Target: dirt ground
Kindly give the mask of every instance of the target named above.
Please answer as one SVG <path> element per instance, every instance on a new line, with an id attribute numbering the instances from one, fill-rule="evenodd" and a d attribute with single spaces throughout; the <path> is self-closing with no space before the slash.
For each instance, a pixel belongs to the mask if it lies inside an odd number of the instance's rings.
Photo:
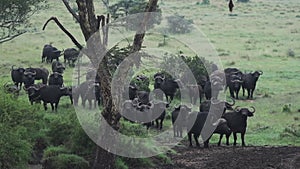
<path id="1" fill-rule="evenodd" d="M 170 154 L 173 164 L 166 165 L 157 167 L 157 168 L 170 169 L 202 169 L 200 168 L 209 169 L 300 169 L 300 147 L 296 147 L 284 146 L 278 147 L 260 146 L 262 147 L 254 146 L 241 147 L 239 146 L 234 147 L 232 146 L 223 146 L 219 147 L 214 145 L 207 149 L 192 147 L 179 146 L 174 148 L 177 152 L 177 154 Z"/>

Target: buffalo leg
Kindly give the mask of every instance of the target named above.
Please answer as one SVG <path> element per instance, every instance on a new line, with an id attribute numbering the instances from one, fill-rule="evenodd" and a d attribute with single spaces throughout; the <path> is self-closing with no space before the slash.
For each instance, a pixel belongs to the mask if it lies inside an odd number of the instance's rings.
<path id="1" fill-rule="evenodd" d="M 251 94 L 250 89 L 247 89 L 248 95 L 247 99 L 248 98 L 249 99 Z"/>
<path id="2" fill-rule="evenodd" d="M 253 94 L 255 89 L 254 87 L 251 91 L 251 97 L 253 100 Z"/>
<path id="3" fill-rule="evenodd" d="M 243 96 L 245 96 L 245 91 L 244 86 L 243 88 L 242 86 Z"/>
<path id="4" fill-rule="evenodd" d="M 192 147 L 192 133 L 189 132 L 188 134 L 189 144 L 190 142 L 189 146 Z"/>
<path id="5" fill-rule="evenodd" d="M 50 103 L 52 111 L 56 110 L 54 108 L 54 103 Z"/>
<path id="6" fill-rule="evenodd" d="M 228 147 L 229 143 L 229 139 L 231 134 L 227 134 L 226 137 L 226 144 Z"/>
<path id="7" fill-rule="evenodd" d="M 242 146 L 245 146 L 245 142 L 244 139 L 245 133 L 244 132 L 242 133 L 241 134 Z"/>
<path id="8" fill-rule="evenodd" d="M 196 144 L 197 147 L 201 147 L 200 146 L 198 139 L 199 138 L 199 134 L 194 134 L 194 137 Z"/>
<path id="9" fill-rule="evenodd" d="M 211 137 L 211 136 L 205 141 L 204 142 L 204 148 L 209 148 L 209 141 Z"/>
<path id="10" fill-rule="evenodd" d="M 234 89 L 233 91 L 230 87 L 229 92 L 230 90 L 230 95 L 232 98 L 236 98 L 234 96 Z"/>
<path id="11" fill-rule="evenodd" d="M 177 135 L 176 125 L 173 124 L 173 129 L 174 137 L 178 136 Z"/>
<path id="12" fill-rule="evenodd" d="M 220 134 L 218 145 L 219 147 L 221 145 L 221 141 L 222 141 L 223 134 Z"/>
<path id="13" fill-rule="evenodd" d="M 237 133 L 233 133 L 234 139 L 234 146 L 236 146 L 237 137 Z"/>
<path id="14" fill-rule="evenodd" d="M 47 111 L 47 103 L 45 102 L 43 103 L 44 107 L 44 110 Z"/>
<path id="15" fill-rule="evenodd" d="M 92 108 L 92 100 L 88 100 L 89 106 L 90 111 Z"/>
<path id="16" fill-rule="evenodd" d="M 59 102 L 55 103 L 55 110 L 57 113 L 57 110 Z"/>

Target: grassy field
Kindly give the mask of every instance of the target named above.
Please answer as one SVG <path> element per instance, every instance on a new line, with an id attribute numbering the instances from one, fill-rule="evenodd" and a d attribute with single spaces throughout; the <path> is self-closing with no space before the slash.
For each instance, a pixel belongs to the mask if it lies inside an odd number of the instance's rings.
<path id="1" fill-rule="evenodd" d="M 216 50 L 223 67 L 236 67 L 244 71 L 262 70 L 264 73 L 260 78 L 257 85 L 257 89 L 254 94 L 255 100 L 238 100 L 236 105 L 245 106 L 254 106 L 256 110 L 255 116 L 249 119 L 249 127 L 246 136 L 246 143 L 252 145 L 300 145 L 300 138 L 290 133 L 294 130 L 300 134 L 300 70 L 299 66 L 300 62 L 300 2 L 297 0 L 288 0 L 284 1 L 274 0 L 252 0 L 248 3 L 235 3 L 234 13 L 229 15 L 226 1 L 217 1 L 211 0 L 211 5 L 200 5 L 195 1 L 189 0 L 184 2 L 180 1 L 170 0 L 168 1 L 160 1 L 160 6 L 163 11 L 163 16 L 169 16 L 175 13 L 181 14 L 194 21 L 195 26 L 201 31 L 212 44 Z M 74 47 L 70 40 L 59 30 L 55 24 L 49 24 L 45 32 L 41 30 L 45 21 L 52 16 L 58 17 L 65 27 L 72 32 L 82 44 L 84 39 L 80 31 L 80 27 L 74 21 L 61 2 L 51 0 L 49 9 L 40 12 L 32 17 L 32 28 L 29 32 L 11 41 L 0 45 L 1 52 L 0 57 L 0 83 L 10 82 L 10 69 L 12 65 L 21 66 L 45 67 L 50 69 L 50 65 L 41 62 L 41 52 L 44 44 L 51 42 L 60 49 L 65 49 L 69 47 Z M 193 55 L 194 53 L 188 50 L 184 45 L 175 42 L 170 39 L 167 39 L 168 44 L 163 49 L 169 52 L 178 53 L 180 49 L 188 55 Z M 145 45 L 157 46 L 162 40 L 162 36 L 148 36 L 145 41 Z M 65 85 L 72 85 L 72 76 L 73 70 L 68 67 L 65 74 Z M 68 103 L 68 99 L 62 99 L 62 105 L 59 109 L 58 113 L 62 113 L 68 106 L 62 106 Z M 19 100 L 27 100 L 27 96 L 23 90 Z M 193 31 L 189 36 L 192 37 L 203 36 L 197 34 Z M 164 23 L 156 28 L 159 30 L 166 26 Z M 102 7 L 98 5 L 97 11 L 101 14 Z M 175 39 L 180 39 L 181 35 L 174 35 Z M 216 137 L 214 137 L 212 142 L 216 142 Z M 117 34 L 117 32 L 112 31 L 112 34 Z M 166 123 L 170 126 L 170 120 Z"/>

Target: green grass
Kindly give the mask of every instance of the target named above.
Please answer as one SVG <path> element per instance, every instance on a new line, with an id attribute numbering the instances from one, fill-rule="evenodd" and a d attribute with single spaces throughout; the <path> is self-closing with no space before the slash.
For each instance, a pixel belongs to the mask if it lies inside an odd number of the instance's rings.
<path id="1" fill-rule="evenodd" d="M 297 14 L 300 12 L 300 4 L 298 0 L 281 1 L 263 0 L 253 0 L 249 3 L 237 3 L 232 16 L 228 15 L 227 2 L 223 1 L 211 1 L 211 5 L 195 5 L 197 2 L 190 0 L 185 2 L 172 0 L 170 1 L 165 1 L 160 5 L 163 10 L 163 16 L 168 16 L 176 13 L 185 14 L 187 19 L 193 19 L 194 23 L 204 34 L 217 50 L 220 60 L 224 67 L 230 66 L 239 68 L 243 71 L 263 70 L 264 74 L 260 78 L 257 85 L 257 89 L 254 94 L 255 100 L 243 100 L 237 101 L 236 105 L 245 106 L 254 106 L 256 110 L 254 117 L 248 119 L 249 126 L 246 136 L 246 144 L 251 145 L 295 145 L 300 146 L 299 137 L 284 135 L 286 128 L 293 125 L 299 124 L 300 113 L 298 111 L 300 108 L 300 71 L 299 67 L 300 61 L 300 19 Z M 29 66 L 37 67 L 41 66 L 50 69 L 50 64 L 41 63 L 41 52 L 44 44 L 51 42 L 60 49 L 65 49 L 74 46 L 64 33 L 61 32 L 55 24 L 51 22 L 45 31 L 40 30 L 44 23 L 51 16 L 56 16 L 79 41 L 84 45 L 84 39 L 80 31 L 80 27 L 74 21 L 61 2 L 55 1 L 50 1 L 50 8 L 33 16 L 32 21 L 33 29 L 29 32 L 9 42 L 0 45 L 1 54 L 0 55 L 0 79 L 1 83 L 10 82 L 10 69 L 12 65 L 28 67 Z M 177 53 L 181 50 L 188 55 L 193 56 L 194 52 L 190 51 L 188 47 L 184 46 L 180 41 L 183 35 L 172 35 L 177 39 L 175 40 L 168 36 L 167 43 L 162 49 L 170 52 Z M 163 37 L 154 35 L 146 37 L 144 45 L 156 46 L 163 41 Z M 63 98 L 58 109 L 58 114 L 68 111 L 74 111 L 69 104 L 69 98 Z M 71 85 L 74 78 L 72 76 L 74 70 L 68 67 L 64 76 L 66 85 Z M 27 96 L 23 90 L 18 100 L 27 101 Z M 284 105 L 291 105 L 291 112 L 282 112 Z M 169 118 L 165 122 L 165 128 L 171 127 L 171 122 Z M 295 53 L 295 57 L 288 57 L 289 48 Z M 192 31 L 188 37 L 203 36 Z M 162 23 L 156 30 L 163 30 L 166 23 Z M 218 136 L 214 136 L 211 142 L 216 144 Z M 101 7 L 97 6 L 97 13 L 102 14 Z M 146 74 L 150 76 L 154 73 L 146 70 Z M 42 111 L 43 107 L 39 105 L 34 105 Z M 116 30 L 111 32 L 117 36 L 119 36 Z M 126 168 L 120 161 L 120 167 Z M 170 115 L 171 108 L 167 110 Z M 156 53 L 160 53 L 160 48 Z M 50 113 L 50 110 L 44 113 Z"/>

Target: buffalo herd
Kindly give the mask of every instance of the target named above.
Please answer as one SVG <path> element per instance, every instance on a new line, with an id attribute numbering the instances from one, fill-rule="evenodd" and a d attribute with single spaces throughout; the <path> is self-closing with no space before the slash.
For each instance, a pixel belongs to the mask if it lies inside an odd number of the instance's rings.
<path id="1" fill-rule="evenodd" d="M 170 78 L 166 73 L 160 72 L 156 73 L 150 78 L 144 75 L 138 75 L 127 87 L 128 95 L 122 105 L 121 114 L 125 120 L 135 123 L 139 123 L 145 125 L 147 129 L 155 125 L 158 130 L 162 130 L 164 120 L 167 115 L 167 109 L 171 109 L 171 117 L 174 137 L 182 137 L 185 128 L 187 130 L 189 145 L 192 146 L 192 135 L 198 147 L 200 145 L 198 140 L 201 135 L 205 147 L 208 147 L 209 141 L 213 134 L 220 134 L 218 145 L 221 145 L 222 136 L 226 135 L 226 144 L 229 145 L 229 138 L 232 133 L 234 140 L 234 145 L 236 145 L 237 139 L 237 133 L 241 133 L 242 146 L 246 146 L 244 138 L 247 126 L 247 118 L 253 116 L 255 111 L 254 107 L 247 108 L 236 106 L 234 109 L 235 99 L 240 99 L 239 92 L 242 87 L 244 97 L 246 89 L 247 91 L 247 99 L 253 99 L 253 94 L 256 88 L 256 84 L 263 71 L 257 71 L 245 73 L 236 68 L 227 68 L 223 71 L 217 69 L 203 79 L 200 84 L 186 84 L 182 80 Z M 85 81 L 76 86 L 65 86 L 63 76 L 66 66 L 73 67 L 80 54 L 76 49 L 71 48 L 61 51 L 50 44 L 46 44 L 43 49 L 42 56 L 42 62 L 52 63 L 52 70 L 51 75 L 46 68 L 21 67 L 16 68 L 12 65 L 11 72 L 11 77 L 17 91 L 21 89 L 24 83 L 23 89 L 27 92 L 30 104 L 43 102 L 44 109 L 47 110 L 47 103 L 51 105 L 52 111 L 57 111 L 59 103 L 61 97 L 66 96 L 70 98 L 70 103 L 77 107 L 81 97 L 81 105 L 86 108 L 86 101 L 88 101 L 88 108 L 91 109 L 101 105 L 100 78 L 94 70 L 87 71 Z M 171 104 L 178 92 L 182 90 L 186 90 L 190 99 L 190 104 L 181 104 L 172 109 Z M 219 94 L 223 89 L 225 92 L 228 87 L 232 103 L 218 99 Z M 59 57 L 64 54 L 64 64 L 59 61 Z M 153 91 L 150 90 L 150 81 L 153 77 Z M 194 106 L 197 102 L 200 104 L 197 111 Z M 41 83 L 35 83 L 36 80 L 41 80 Z"/>

